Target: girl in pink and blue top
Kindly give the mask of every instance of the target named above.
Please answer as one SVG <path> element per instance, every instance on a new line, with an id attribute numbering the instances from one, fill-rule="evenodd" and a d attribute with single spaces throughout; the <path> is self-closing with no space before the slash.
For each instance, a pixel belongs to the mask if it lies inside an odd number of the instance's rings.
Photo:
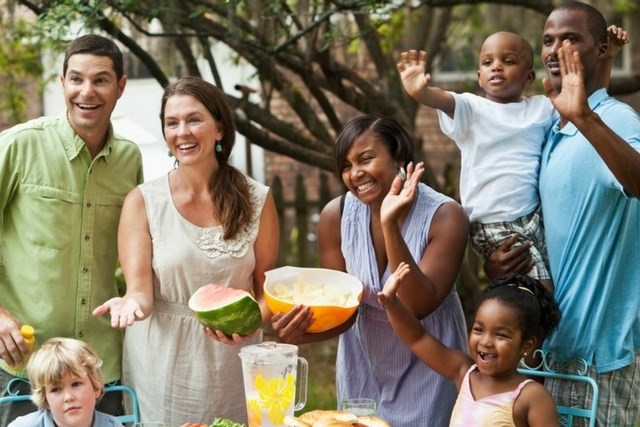
<path id="1" fill-rule="evenodd" d="M 469 354 L 447 347 L 425 330 L 408 310 L 396 293 L 408 271 L 408 266 L 402 262 L 387 281 L 382 292 L 378 292 L 378 299 L 385 308 L 392 327 L 412 352 L 431 368 L 454 383 L 459 391 L 449 426 L 559 426 L 555 403 L 543 385 L 518 373 L 517 369 L 521 359 L 537 347 L 537 337 L 546 335 L 556 327 L 560 319 L 560 312 L 550 292 L 542 286 L 538 280 L 522 275 L 504 277 L 492 282 L 480 296 L 469 338 Z"/>

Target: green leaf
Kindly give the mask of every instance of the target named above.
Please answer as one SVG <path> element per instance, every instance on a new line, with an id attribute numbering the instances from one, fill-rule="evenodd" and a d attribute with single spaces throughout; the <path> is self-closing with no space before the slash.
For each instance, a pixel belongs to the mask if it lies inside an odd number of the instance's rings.
<path id="1" fill-rule="evenodd" d="M 246 427 L 246 425 L 244 424 L 237 423 L 231 420 L 227 419 L 215 418 L 213 422 L 210 426 L 211 427 Z"/>

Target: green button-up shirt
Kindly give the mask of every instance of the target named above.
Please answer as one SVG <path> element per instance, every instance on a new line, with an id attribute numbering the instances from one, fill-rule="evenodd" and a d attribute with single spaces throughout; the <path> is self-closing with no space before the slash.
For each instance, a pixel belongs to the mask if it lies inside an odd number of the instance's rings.
<path id="1" fill-rule="evenodd" d="M 122 331 L 110 327 L 110 316 L 94 317 L 91 310 L 118 294 L 114 274 L 117 261 L 117 227 L 124 198 L 129 191 L 143 181 L 141 153 L 133 142 L 115 136 L 111 128 L 106 145 L 93 160 L 82 139 L 74 133 L 65 114 L 57 117 L 42 117 L 14 127 L 0 134 L 0 304 L 24 324 L 31 324 L 36 330 L 36 347 L 51 337 L 61 336 L 81 339 L 94 347 L 102 359 L 106 382 L 117 380 L 121 374 Z M 24 376 L 24 372 L 13 372 L 2 362 L 0 367 L 15 375 Z"/>

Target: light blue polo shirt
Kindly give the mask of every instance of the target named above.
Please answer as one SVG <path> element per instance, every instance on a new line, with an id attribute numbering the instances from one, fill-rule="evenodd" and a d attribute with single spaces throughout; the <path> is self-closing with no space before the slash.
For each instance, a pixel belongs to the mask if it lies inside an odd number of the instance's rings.
<path id="1" fill-rule="evenodd" d="M 540 181 L 541 202 L 545 227 L 545 236 L 556 297 L 562 311 L 560 326 L 547 340 L 544 347 L 560 361 L 567 361 L 577 357 L 583 358 L 600 373 L 619 369 L 633 362 L 635 349 L 640 348 L 640 200 L 633 197 L 622 188 L 597 152 L 571 122 L 561 130 L 557 121 L 549 134 L 542 155 Z M 630 107 L 609 96 L 603 88 L 592 94 L 588 100 L 590 106 L 610 128 L 640 152 L 640 116 Z"/>

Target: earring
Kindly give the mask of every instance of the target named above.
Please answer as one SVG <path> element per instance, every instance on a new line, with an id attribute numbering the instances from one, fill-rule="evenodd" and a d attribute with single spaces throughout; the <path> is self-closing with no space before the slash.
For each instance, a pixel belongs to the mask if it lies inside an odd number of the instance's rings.
<path id="1" fill-rule="evenodd" d="M 398 175 L 402 181 L 405 181 L 407 177 L 406 172 L 403 166 L 400 166 L 399 170 L 398 171 Z"/>
<path id="2" fill-rule="evenodd" d="M 220 143 L 216 143 L 215 147 L 215 151 L 218 153 L 221 153 L 222 151 L 222 147 Z"/>

